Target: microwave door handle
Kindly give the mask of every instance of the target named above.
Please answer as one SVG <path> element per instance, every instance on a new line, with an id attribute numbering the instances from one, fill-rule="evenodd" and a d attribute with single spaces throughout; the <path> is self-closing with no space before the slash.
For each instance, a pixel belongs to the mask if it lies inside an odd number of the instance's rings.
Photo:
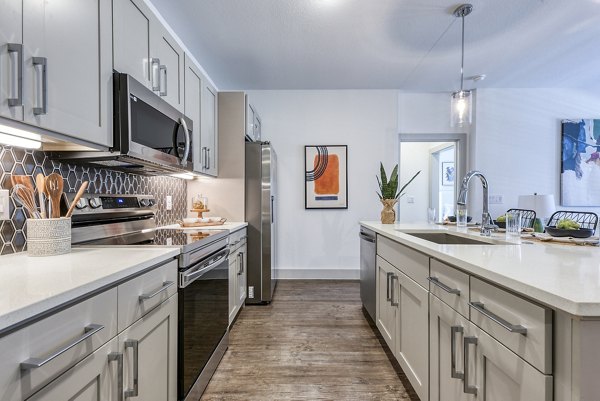
<path id="1" fill-rule="evenodd" d="M 182 165 L 185 166 L 187 165 L 188 158 L 190 150 L 190 136 L 188 130 L 187 124 L 185 120 L 185 118 L 181 117 L 180 120 L 181 126 L 183 127 L 185 136 L 185 147 L 183 156 L 181 162 Z"/>

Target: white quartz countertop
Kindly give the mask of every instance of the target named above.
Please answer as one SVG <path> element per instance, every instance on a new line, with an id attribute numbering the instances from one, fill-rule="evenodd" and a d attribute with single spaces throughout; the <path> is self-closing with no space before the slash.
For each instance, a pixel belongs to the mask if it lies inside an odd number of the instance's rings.
<path id="1" fill-rule="evenodd" d="M 178 229 L 182 229 L 187 230 L 185 229 L 196 230 L 200 229 L 203 230 L 228 230 L 232 233 L 241 229 L 249 225 L 247 222 L 226 222 L 222 225 L 213 226 L 193 227 L 186 227 L 182 228 L 179 224 L 168 225 L 159 228 Z"/>
<path id="2" fill-rule="evenodd" d="M 409 235 L 408 232 L 421 232 L 436 231 L 457 232 L 457 227 L 423 224 L 419 225 L 385 224 L 378 222 L 360 222 L 361 225 L 393 240 L 504 287 L 558 310 L 582 317 L 600 316 L 600 247 L 534 243 L 515 245 L 441 245 Z M 469 231 L 457 233 L 478 239 L 483 238 L 476 232 Z M 494 234 L 493 238 L 504 241 L 504 234 Z"/>
<path id="3" fill-rule="evenodd" d="M 25 252 L 0 256 L 0 333 L 52 309 L 126 278 L 157 264 L 177 256 L 180 251 L 178 247 L 120 247 L 74 247 L 69 254 L 47 257 L 29 257 Z"/>

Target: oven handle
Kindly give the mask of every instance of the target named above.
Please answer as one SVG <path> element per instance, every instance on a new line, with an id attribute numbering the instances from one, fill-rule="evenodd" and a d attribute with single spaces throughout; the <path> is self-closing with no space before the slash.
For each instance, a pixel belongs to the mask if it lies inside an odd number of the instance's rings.
<path id="1" fill-rule="evenodd" d="M 203 275 L 207 272 L 213 269 L 217 266 L 222 263 L 223 260 L 227 258 L 230 253 L 229 247 L 214 255 L 211 259 L 212 261 L 216 257 L 218 258 L 212 263 L 206 266 L 197 268 L 193 268 L 193 272 L 186 272 L 184 275 L 183 272 L 180 276 L 180 288 L 184 288 Z"/>

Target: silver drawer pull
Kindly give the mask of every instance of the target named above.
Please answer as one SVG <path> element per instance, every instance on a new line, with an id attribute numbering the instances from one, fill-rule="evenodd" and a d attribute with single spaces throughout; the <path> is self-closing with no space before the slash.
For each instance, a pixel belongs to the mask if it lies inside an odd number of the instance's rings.
<path id="1" fill-rule="evenodd" d="M 37 105 L 33 108 L 34 115 L 46 115 L 48 111 L 48 85 L 47 58 L 43 57 L 32 57 L 32 63 L 37 72 L 39 70 L 40 77 L 38 81 L 39 82 L 38 97 L 42 99 L 38 101 L 38 105 L 41 101 L 41 106 Z"/>
<path id="2" fill-rule="evenodd" d="M 464 351 L 463 349 L 464 363 L 464 368 L 463 391 L 464 393 L 477 395 L 477 391 L 478 389 L 476 385 L 471 385 L 468 383 L 469 379 L 469 345 L 473 345 L 477 348 L 478 342 L 477 337 L 469 336 L 465 336 L 463 339 L 463 343 Z"/>
<path id="3" fill-rule="evenodd" d="M 446 292 L 451 294 L 460 295 L 461 291 L 458 289 L 454 289 L 441 282 L 438 278 L 434 277 L 427 277 L 428 282 L 429 281 Z"/>
<path id="4" fill-rule="evenodd" d="M 137 397 L 139 394 L 139 344 L 138 340 L 125 340 L 124 345 L 125 349 L 129 348 L 133 348 L 133 388 L 124 391 L 124 398 Z"/>
<path id="5" fill-rule="evenodd" d="M 108 355 L 108 359 L 109 363 L 117 360 L 117 389 L 118 387 L 117 401 L 123 401 L 123 395 L 124 397 L 123 388 L 124 390 L 123 383 L 123 354 L 119 352 L 113 352 Z"/>
<path id="6" fill-rule="evenodd" d="M 390 290 L 390 278 L 395 274 L 391 272 L 387 272 L 386 291 L 386 301 L 391 301 Z"/>
<path id="7" fill-rule="evenodd" d="M 7 46 L 8 53 L 11 55 L 14 54 L 16 55 L 16 66 L 14 66 L 13 81 L 13 85 L 16 86 L 16 97 L 7 99 L 9 107 L 22 106 L 23 104 L 23 45 L 15 43 L 8 43 Z"/>
<path id="8" fill-rule="evenodd" d="M 156 296 L 162 292 L 165 291 L 175 283 L 172 281 L 167 281 L 165 282 L 164 282 L 161 288 L 150 294 L 143 294 L 139 296 L 139 301 L 142 302 L 146 300 L 150 299 Z"/>
<path id="9" fill-rule="evenodd" d="M 105 326 L 97 324 L 90 324 L 84 328 L 84 334 L 76 339 L 66 346 L 48 356 L 44 358 L 31 358 L 21 363 L 20 366 L 21 370 L 29 370 L 41 367 L 80 343 L 84 341 L 100 331 L 100 330 L 104 329 Z"/>
<path id="10" fill-rule="evenodd" d="M 527 334 L 527 328 L 520 325 L 516 325 L 512 324 L 500 317 L 486 309 L 485 308 L 483 303 L 479 302 L 469 302 L 469 306 L 482 314 L 501 326 L 511 333 L 517 333 L 525 335 Z"/>
<path id="11" fill-rule="evenodd" d="M 463 333 L 463 326 L 451 326 L 451 377 L 458 379 L 464 379 L 464 372 L 460 372 L 456 370 L 456 333 Z"/>
<path id="12" fill-rule="evenodd" d="M 391 297 L 390 302 L 391 306 L 398 306 L 399 304 L 399 302 L 394 301 L 395 295 L 394 284 L 394 280 L 398 281 L 398 276 L 394 274 L 394 275 L 391 276 L 391 281 L 390 285 L 391 289 Z"/>

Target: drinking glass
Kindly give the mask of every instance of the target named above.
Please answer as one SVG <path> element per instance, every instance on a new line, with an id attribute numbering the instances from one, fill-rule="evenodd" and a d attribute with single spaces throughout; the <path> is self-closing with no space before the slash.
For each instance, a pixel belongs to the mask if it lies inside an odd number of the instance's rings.
<path id="1" fill-rule="evenodd" d="M 514 239 L 520 238 L 521 228 L 521 224 L 522 216 L 520 212 L 507 212 L 506 215 L 506 237 Z"/>
<path id="2" fill-rule="evenodd" d="M 434 224 L 436 221 L 436 209 L 434 208 L 428 208 L 427 213 L 428 219 L 428 223 L 430 224 Z"/>
<path id="3" fill-rule="evenodd" d="M 467 225 L 467 211 L 466 207 L 462 205 L 458 205 L 456 209 L 456 223 L 458 227 L 466 227 Z"/>

